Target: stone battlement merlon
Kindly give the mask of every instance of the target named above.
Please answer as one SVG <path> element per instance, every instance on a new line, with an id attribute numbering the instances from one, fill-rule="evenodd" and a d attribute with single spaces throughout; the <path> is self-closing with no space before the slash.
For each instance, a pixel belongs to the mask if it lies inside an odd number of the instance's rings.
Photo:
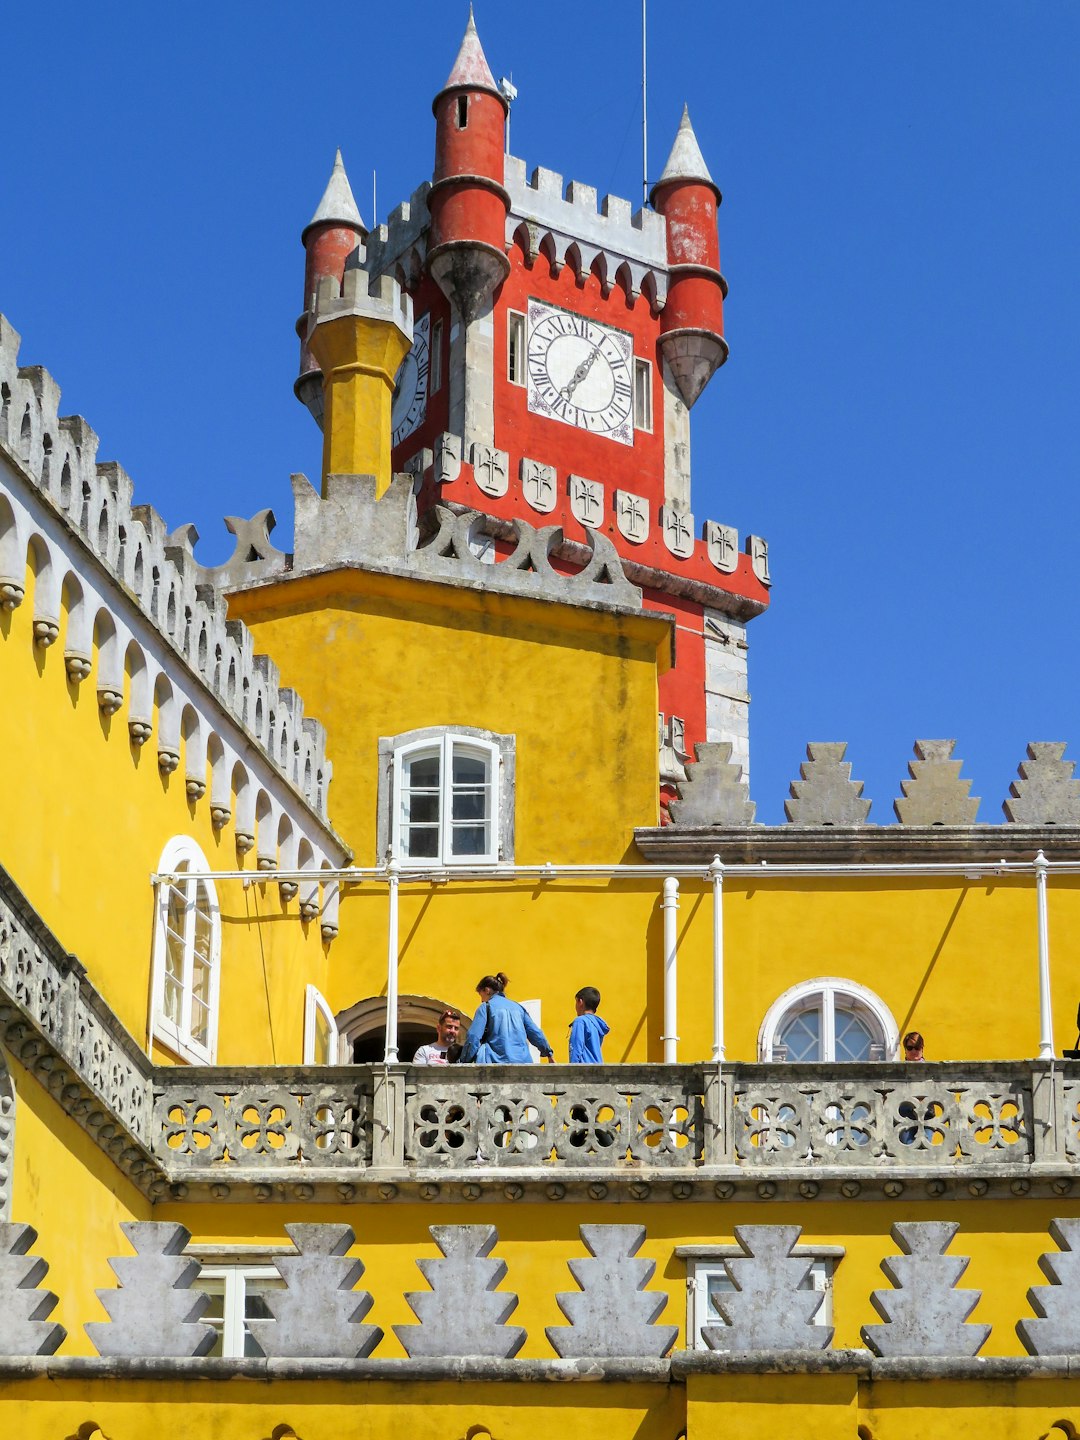
<path id="1" fill-rule="evenodd" d="M 419 280 L 427 248 L 427 234 L 430 224 L 427 197 L 431 187 L 425 180 L 413 193 L 409 200 L 401 203 L 391 212 L 386 223 L 380 225 L 367 239 L 367 267 L 372 275 L 384 274 L 400 264 L 407 283 L 412 284 Z"/>
<path id="2" fill-rule="evenodd" d="M 152 505 L 133 503 L 134 483 L 118 463 L 97 463 L 98 436 L 83 418 L 59 415 L 60 387 L 44 368 L 18 366 L 20 336 L 0 315 L 0 455 L 9 456 L 16 474 L 22 475 L 119 584 L 179 660 L 241 727 L 247 743 L 253 742 L 325 828 L 330 771 L 324 726 L 305 715 L 302 698 L 280 684 L 277 669 L 267 657 L 255 656 L 252 635 L 242 623 L 226 620 L 226 602 L 191 554 L 198 533 L 189 525 L 172 532 Z M 7 609 L 22 601 L 26 554 L 17 514 L 9 525 L 0 511 L 0 586 Z M 59 631 L 62 571 L 38 575 L 35 624 Z M 66 650 L 77 649 L 88 674 L 93 635 L 69 635 Z M 139 718 L 149 722 L 154 697 L 132 695 L 132 705 L 148 712 Z M 120 667 L 111 682 L 123 692 L 123 655 L 109 662 Z M 244 522 L 229 521 L 239 539 Z M 179 719 L 175 737 L 168 737 L 168 745 L 179 744 Z M 79 619 L 92 629 L 94 618 L 89 614 Z"/>

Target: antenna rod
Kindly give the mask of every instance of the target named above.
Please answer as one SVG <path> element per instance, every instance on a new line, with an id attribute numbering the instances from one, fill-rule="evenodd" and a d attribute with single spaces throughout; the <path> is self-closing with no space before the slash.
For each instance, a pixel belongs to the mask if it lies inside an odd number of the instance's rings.
<path id="1" fill-rule="evenodd" d="M 643 203 L 648 204 L 648 187 L 647 116 L 647 80 L 646 57 L 646 16 L 647 0 L 642 0 L 642 155 L 643 177 Z"/>
<path id="2" fill-rule="evenodd" d="M 377 205 L 377 172 L 373 166 L 372 179 L 372 224 L 373 228 L 377 228 L 379 223 Z"/>

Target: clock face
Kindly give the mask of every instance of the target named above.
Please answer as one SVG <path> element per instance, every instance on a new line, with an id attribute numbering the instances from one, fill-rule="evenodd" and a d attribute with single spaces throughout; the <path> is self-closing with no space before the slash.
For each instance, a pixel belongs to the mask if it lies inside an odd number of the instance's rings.
<path id="1" fill-rule="evenodd" d="M 630 335 L 586 318 L 530 299 L 528 307 L 527 388 L 529 410 L 632 446 L 633 442 L 633 343 Z"/>
<path id="2" fill-rule="evenodd" d="M 429 371 L 429 350 L 430 314 L 426 314 L 414 323 L 412 348 L 402 362 L 396 377 L 391 415 L 392 445 L 396 447 L 419 427 L 425 417 Z"/>

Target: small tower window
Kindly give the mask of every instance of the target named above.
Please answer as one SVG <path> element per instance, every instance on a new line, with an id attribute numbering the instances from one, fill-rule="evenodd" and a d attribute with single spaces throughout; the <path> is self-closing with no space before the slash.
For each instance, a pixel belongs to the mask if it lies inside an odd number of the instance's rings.
<path id="1" fill-rule="evenodd" d="M 467 127 L 468 117 L 468 96 L 462 95 L 457 98 L 457 129 L 463 129 Z"/>
<path id="2" fill-rule="evenodd" d="M 429 393 L 436 393 L 441 389 L 443 380 L 443 368 L 442 353 L 444 328 L 442 320 L 437 320 L 433 326 L 429 356 Z"/>
<path id="3" fill-rule="evenodd" d="M 526 342 L 526 318 L 524 314 L 511 311 L 508 315 L 507 344 L 507 376 L 511 384 L 522 386 L 526 385 L 526 358 L 525 354 Z"/>
<path id="4" fill-rule="evenodd" d="M 634 358 L 634 428 L 651 433 L 653 428 L 652 399 L 652 365 L 646 360 Z"/>

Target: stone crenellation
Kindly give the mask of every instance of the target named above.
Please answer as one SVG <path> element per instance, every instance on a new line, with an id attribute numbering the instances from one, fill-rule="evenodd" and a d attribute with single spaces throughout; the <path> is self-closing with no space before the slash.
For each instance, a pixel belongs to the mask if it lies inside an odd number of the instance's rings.
<path id="1" fill-rule="evenodd" d="M 507 154 L 505 161 L 505 185 L 510 198 L 506 242 L 520 241 L 530 263 L 544 253 L 557 268 L 570 263 L 580 280 L 596 268 L 605 294 L 616 282 L 624 286 L 631 301 L 644 292 L 656 310 L 662 308 L 667 296 L 668 273 L 666 220 L 660 213 L 644 208 L 634 212 L 629 201 L 606 194 L 598 204 L 597 188 L 572 180 L 564 186 L 562 175 L 539 166 L 528 176 L 524 160 Z"/>
<path id="2" fill-rule="evenodd" d="M 191 1234 L 175 1222 L 135 1221 L 120 1225 L 135 1254 L 110 1260 L 120 1287 L 97 1292 L 111 1320 L 84 1324 L 99 1354 L 121 1358 L 197 1357 L 208 1353 L 216 1334 L 202 1318 L 210 1298 L 197 1288 L 201 1262 L 186 1250 Z M 370 1293 L 352 1288 L 364 1271 L 350 1226 L 308 1221 L 284 1226 L 294 1248 L 274 1260 L 289 1286 L 266 1296 L 273 1318 L 252 1322 L 252 1333 L 269 1356 L 312 1360 L 368 1358 L 384 1338 L 379 1327 L 356 1323 L 374 1302 Z M 902 1221 L 890 1231 L 902 1254 L 883 1258 L 880 1266 L 895 1288 L 871 1292 L 867 1302 L 883 1319 L 860 1330 L 865 1344 L 878 1357 L 951 1359 L 976 1356 L 990 1338 L 991 1326 L 968 1321 L 982 1292 L 956 1288 L 969 1261 L 945 1253 L 959 1227 L 952 1221 Z M 527 1340 L 526 1330 L 506 1323 L 519 1297 L 498 1288 L 508 1275 L 506 1262 L 489 1258 L 500 1237 L 494 1224 L 430 1225 L 429 1230 L 443 1257 L 417 1260 L 432 1289 L 406 1296 L 420 1323 L 393 1327 L 411 1359 L 512 1358 Z M 663 1358 L 678 1338 L 678 1326 L 656 1323 L 668 1299 L 663 1291 L 646 1291 L 656 1262 L 635 1258 L 646 1236 L 643 1226 L 596 1224 L 579 1227 L 591 1259 L 567 1259 L 582 1290 L 555 1296 L 572 1324 L 545 1328 L 545 1335 L 559 1357 L 589 1360 Z M 715 1293 L 721 1323 L 702 1328 L 709 1349 L 730 1354 L 828 1352 L 835 1331 L 814 1318 L 824 1296 L 805 1287 L 814 1254 L 808 1246 L 796 1249 L 801 1227 L 789 1224 L 753 1224 L 733 1228 L 741 1253 L 723 1261 L 733 1288 Z M 8 1301 L 6 1319 L 0 1318 L 0 1357 L 55 1353 L 66 1336 L 62 1327 L 45 1322 L 58 1297 L 37 1287 L 49 1267 L 44 1259 L 26 1254 L 37 1237 L 30 1225 L 6 1225 L 1 1285 Z M 1053 1292 L 1061 1320 L 1019 1321 L 1017 1327 L 1031 1352 L 1045 1357 L 1076 1354 L 1075 1298 L 1058 1283 Z M 1078 1222 L 1055 1218 L 1049 1231 L 1060 1244 Z M 1027 1330 L 1041 1325 L 1037 1347 Z"/>
<path id="3" fill-rule="evenodd" d="M 426 199 L 431 187 L 425 180 L 413 193 L 408 201 L 402 202 L 392 211 L 387 220 L 368 236 L 366 244 L 366 265 L 372 276 L 378 276 L 391 270 L 400 270 L 398 278 L 411 288 L 419 281 L 427 251 L 427 232 L 431 222 Z M 360 256 L 357 252 L 349 264 L 359 263 Z"/>
<path id="4" fill-rule="evenodd" d="M 211 573 L 193 561 L 197 533 L 190 524 L 172 532 L 152 506 L 133 504 L 133 482 L 119 464 L 97 462 L 98 437 L 84 419 L 59 415 L 60 388 L 45 369 L 18 365 L 20 337 L 0 315 L 0 456 L 5 453 L 131 598 L 178 658 L 260 747 L 271 764 L 325 822 L 329 775 L 325 732 L 320 722 L 305 716 L 301 697 L 281 685 L 277 669 L 267 657 L 255 655 L 252 638 L 243 623 L 226 620 L 226 603 Z M 72 583 L 61 550 L 61 539 L 37 530 L 14 496 L 0 504 L 0 605 L 12 610 L 22 603 L 27 551 L 36 547 L 35 639 L 46 646 L 59 635 L 63 585 Z M 88 675 L 95 632 L 102 615 L 75 600 L 69 611 L 66 659 L 72 679 Z M 102 707 L 119 708 L 108 696 L 122 696 L 125 656 L 115 644 L 101 666 L 113 672 L 104 677 Z M 149 734 L 153 696 L 133 682 L 134 721 Z M 179 748 L 180 714 L 176 715 L 175 734 L 164 737 L 167 757 Z M 247 555 L 243 527 L 257 522 L 226 521 Z M 152 665 L 143 665 L 144 689 L 153 689 Z M 108 618 L 114 634 L 122 628 L 116 617 Z"/>
<path id="5" fill-rule="evenodd" d="M 894 802 L 899 827 L 930 827 L 950 831 L 992 828 L 987 822 L 976 826 L 975 819 L 980 801 L 969 796 L 972 782 L 959 776 L 963 761 L 952 759 L 956 740 L 916 740 L 909 778 L 900 781 L 904 797 Z M 862 798 L 863 783 L 851 779 L 852 765 L 845 758 L 847 742 L 811 742 L 784 808 L 788 824 L 793 827 L 857 827 L 876 830 L 867 820 L 872 801 Z M 1051 826 L 1080 826 L 1080 782 L 1072 779 L 1074 764 L 1064 760 L 1065 742 L 1031 742 L 1003 808 L 1008 825 Z M 680 799 L 671 804 L 672 823 L 677 827 L 752 825 L 753 814 L 742 766 L 732 763 L 730 751 L 721 755 L 721 745 L 699 745 L 697 759 L 686 764 L 686 779 L 678 783 Z"/>

